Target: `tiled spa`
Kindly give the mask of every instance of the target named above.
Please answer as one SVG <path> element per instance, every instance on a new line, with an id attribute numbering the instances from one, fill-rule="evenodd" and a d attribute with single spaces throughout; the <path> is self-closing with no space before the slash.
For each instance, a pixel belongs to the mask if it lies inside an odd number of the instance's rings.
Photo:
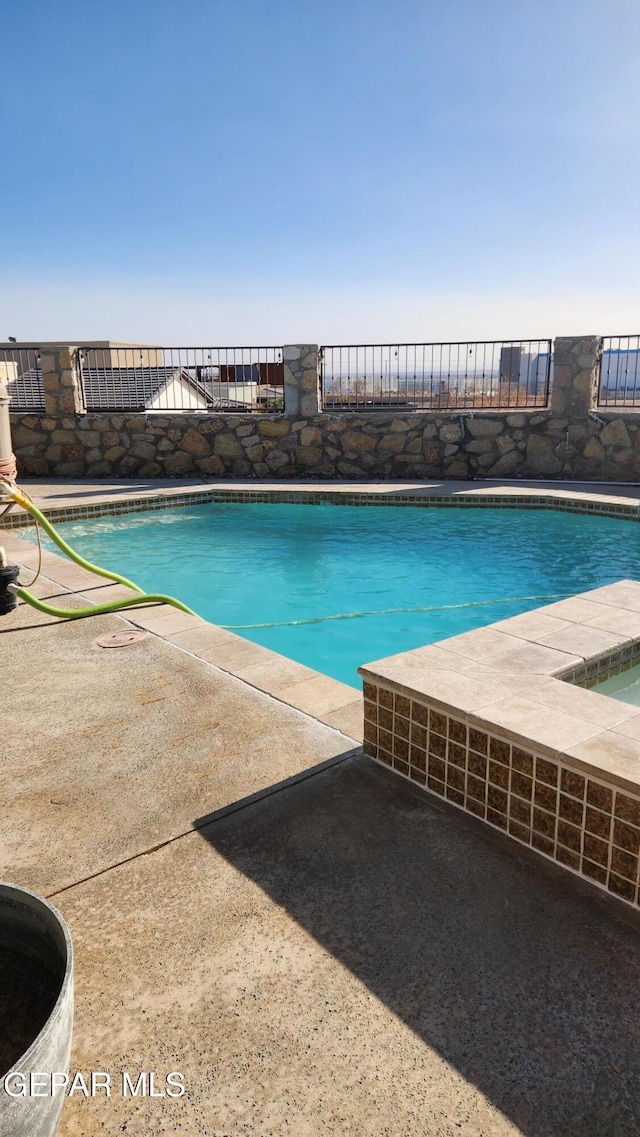
<path id="1" fill-rule="evenodd" d="M 640 582 L 623 581 L 418 649 L 360 667 L 364 683 L 364 753 L 415 783 L 631 905 L 638 906 L 640 831 L 640 707 L 586 689 L 636 663 L 640 657 Z"/>

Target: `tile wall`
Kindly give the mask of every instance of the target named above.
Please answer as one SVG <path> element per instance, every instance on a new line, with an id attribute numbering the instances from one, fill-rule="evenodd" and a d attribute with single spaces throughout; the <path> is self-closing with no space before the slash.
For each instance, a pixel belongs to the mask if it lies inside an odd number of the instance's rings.
<path id="1" fill-rule="evenodd" d="M 384 686 L 364 682 L 364 750 L 367 755 L 426 789 L 635 907 L 638 903 L 640 834 L 640 799 L 610 784 L 521 747 L 500 736 L 472 726 L 427 703 L 402 695 Z"/>
<path id="2" fill-rule="evenodd" d="M 562 680 L 581 687 L 590 688 L 626 670 L 640 662 L 640 642 L 633 642 L 626 645 L 617 651 L 588 661 L 559 676 Z"/>

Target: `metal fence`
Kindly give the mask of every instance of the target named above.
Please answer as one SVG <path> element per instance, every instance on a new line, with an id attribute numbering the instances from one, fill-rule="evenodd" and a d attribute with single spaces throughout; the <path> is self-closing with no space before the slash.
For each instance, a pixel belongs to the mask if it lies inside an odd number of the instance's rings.
<path id="1" fill-rule="evenodd" d="M 415 344 L 324 346 L 320 350 L 323 410 L 429 409 L 500 408 L 547 406 L 551 367 L 551 340 L 534 340 Z"/>
<path id="2" fill-rule="evenodd" d="M 11 411 L 41 413 L 45 410 L 44 393 L 40 360 L 40 352 L 38 348 L 16 348 L 0 348 L 0 376 L 5 378 Z"/>
<path id="3" fill-rule="evenodd" d="M 604 337 L 600 373 L 599 396 L 599 406 L 640 406 L 640 335 Z"/>
<path id="4" fill-rule="evenodd" d="M 173 348 L 133 346 L 129 347 L 82 348 L 80 358 L 85 407 L 91 411 L 202 412 L 245 412 L 284 411 L 284 368 L 282 347 L 237 347 L 231 348 L 193 347 Z"/>

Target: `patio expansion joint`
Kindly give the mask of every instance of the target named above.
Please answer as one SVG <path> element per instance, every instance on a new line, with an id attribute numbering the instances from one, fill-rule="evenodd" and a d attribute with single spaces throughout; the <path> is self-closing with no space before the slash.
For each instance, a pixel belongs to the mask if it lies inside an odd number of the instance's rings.
<path id="1" fill-rule="evenodd" d="M 130 856 L 108 865 L 96 872 L 76 880 L 46 894 L 45 898 L 50 900 L 84 884 L 104 876 L 112 871 L 151 855 L 188 837 L 193 836 L 231 815 L 242 811 L 262 801 L 285 792 L 303 782 L 318 776 L 329 769 L 344 764 L 362 753 L 362 747 L 357 746 L 348 751 L 326 760 L 307 770 L 301 771 L 282 781 L 220 808 L 194 822 L 191 827 L 163 841 L 141 850 Z"/>

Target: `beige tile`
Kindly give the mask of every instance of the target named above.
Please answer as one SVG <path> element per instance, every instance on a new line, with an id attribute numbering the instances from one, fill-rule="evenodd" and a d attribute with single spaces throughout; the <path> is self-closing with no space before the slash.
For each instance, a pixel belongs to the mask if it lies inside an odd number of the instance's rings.
<path id="1" fill-rule="evenodd" d="M 600 603 L 604 603 L 616 607 L 634 607 L 640 604 L 640 582 L 626 579 L 582 594 L 585 599 Z"/>
<path id="2" fill-rule="evenodd" d="M 492 629 L 533 642 L 539 642 L 548 636 L 566 629 L 571 626 L 569 622 L 546 614 L 546 609 L 538 609 L 491 624 Z"/>
<path id="3" fill-rule="evenodd" d="M 593 737 L 568 748 L 567 753 L 572 759 L 577 768 L 584 769 L 600 777 L 613 782 L 636 793 L 640 792 L 640 741 L 624 736 L 618 731 L 605 731 Z"/>
<path id="4" fill-rule="evenodd" d="M 533 675 L 552 675 L 582 663 L 584 657 L 555 649 L 546 645 L 525 643 L 524 646 L 505 652 L 501 655 L 491 659 L 491 666 L 497 671 L 511 673 L 515 671 L 527 672 Z"/>
<path id="5" fill-rule="evenodd" d="M 117 583 L 108 578 L 90 572 L 71 562 L 64 562 L 60 565 L 60 559 L 56 557 L 57 563 L 53 563 L 47 558 L 46 563 L 43 559 L 43 564 L 54 579 L 70 589 L 93 589 L 105 584 Z"/>
<path id="6" fill-rule="evenodd" d="M 602 655 L 630 641 L 631 637 L 625 634 L 606 631 L 589 625 L 579 624 L 571 624 L 568 629 L 553 634 L 545 638 L 543 645 L 573 654 L 582 656 L 584 660 Z"/>
<path id="7" fill-rule="evenodd" d="M 472 660 L 479 661 L 487 660 L 493 662 L 494 658 L 505 652 L 522 646 L 522 639 L 496 630 L 491 626 L 480 628 L 440 641 L 438 645 L 450 652 L 454 652 Z"/>
<path id="8" fill-rule="evenodd" d="M 204 660 L 209 660 L 211 653 L 215 653 L 222 643 L 228 644 L 242 639 L 233 633 L 217 626 L 205 622 L 200 626 L 189 630 L 172 634 L 165 638 Z M 243 644 L 248 641 L 242 640 Z"/>
<path id="9" fill-rule="evenodd" d="M 18 564 L 31 568 L 35 568 L 40 560 L 43 571 L 48 571 L 53 573 L 60 572 L 64 569 L 65 565 L 70 566 L 72 562 L 64 562 L 61 557 L 51 553 L 47 550 L 43 550 L 40 558 L 37 546 L 30 545 L 28 549 L 21 550 L 15 559 Z"/>
<path id="10" fill-rule="evenodd" d="M 629 603 L 626 605 L 622 605 L 622 607 L 631 612 L 636 612 L 640 611 L 640 602 L 635 603 Z"/>
<path id="11" fill-rule="evenodd" d="M 234 635 L 232 640 L 221 640 L 216 644 L 212 644 L 211 650 L 207 649 L 207 660 L 229 672 L 235 674 L 238 669 L 260 663 L 270 664 L 275 654 L 268 649 L 250 641 Z"/>
<path id="12" fill-rule="evenodd" d="M 621 721 L 611 728 L 613 732 L 640 741 L 640 709 L 629 704 L 622 704 L 627 706 L 632 715 Z M 615 702 L 620 700 L 611 700 Z"/>
<path id="13" fill-rule="evenodd" d="M 488 723 L 499 727 L 520 740 L 524 740 L 525 745 L 542 746 L 555 752 L 561 752 L 569 746 L 573 745 L 599 733 L 600 729 L 597 725 L 580 718 L 540 704 L 522 695 L 512 695 L 481 708 L 481 717 Z"/>
<path id="14" fill-rule="evenodd" d="M 400 667 L 390 667 L 374 672 L 359 668 L 359 673 L 367 680 L 375 683 L 377 678 L 381 678 L 400 692 L 409 696 L 414 693 L 424 696 L 444 707 L 468 711 L 475 710 L 499 698 L 501 690 L 496 690 L 495 684 L 480 681 L 462 672 L 431 669 L 423 671 Z"/>
<path id="15" fill-rule="evenodd" d="M 296 708 L 325 721 L 325 716 L 331 712 L 340 710 L 354 702 L 354 689 L 329 677 L 318 674 L 313 678 L 282 688 L 278 692 L 278 698 Z"/>
<path id="16" fill-rule="evenodd" d="M 274 653 L 272 659 L 239 668 L 234 672 L 238 677 L 269 693 L 276 693 L 285 688 L 304 681 L 315 678 L 318 673 L 311 669 L 291 659 Z"/>
<path id="17" fill-rule="evenodd" d="M 621 701 L 600 694 L 592 690 L 579 687 L 555 678 L 548 678 L 532 687 L 529 683 L 528 698 L 544 707 L 552 708 L 585 720 L 604 728 L 612 728 L 617 724 L 638 715 L 638 709 Z"/>
<path id="18" fill-rule="evenodd" d="M 7 554 L 14 558 L 21 558 L 31 552 L 34 548 L 33 544 L 22 537 L 19 538 L 17 530 L 5 529 L 0 529 L 0 546 L 4 547 Z"/>
<path id="19" fill-rule="evenodd" d="M 150 629 L 156 623 L 158 619 L 172 612 L 171 607 L 158 603 L 145 601 L 139 605 L 132 605 L 127 611 L 126 618 L 136 625 Z"/>
<path id="20" fill-rule="evenodd" d="M 616 606 L 585 599 L 581 596 L 574 596 L 546 606 L 541 610 L 545 615 L 561 619 L 565 621 L 582 624 L 590 624 L 604 614 L 613 614 L 620 609 Z M 593 592 L 587 595 L 592 596 Z"/>
<path id="21" fill-rule="evenodd" d="M 363 738 L 363 703 L 362 698 L 357 698 L 354 702 L 349 704 L 337 711 L 330 712 L 324 716 L 323 721 L 341 731 L 349 737 L 361 742 Z"/>
<path id="22" fill-rule="evenodd" d="M 135 598 L 138 594 L 124 585 L 116 584 L 105 584 L 103 585 L 97 585 L 83 590 L 83 594 L 92 604 L 99 605 L 117 600 Z"/>
<path id="23" fill-rule="evenodd" d="M 532 682 L 537 682 L 539 676 L 534 676 L 524 671 L 499 671 L 487 664 L 477 663 L 465 670 L 464 674 L 490 686 L 496 692 L 495 697 L 497 699 L 510 693 L 516 693 L 520 691 L 529 692 Z"/>
<path id="24" fill-rule="evenodd" d="M 593 618 L 589 622 L 592 627 L 599 628 L 611 632 L 620 633 L 632 639 L 640 638 L 640 611 L 634 611 L 627 609 L 615 609 L 611 611 L 607 609 L 603 615 Z"/>
<path id="25" fill-rule="evenodd" d="M 159 636 L 165 636 L 199 627 L 204 621 L 199 617 L 182 612 L 167 605 L 160 605 L 156 608 L 150 607 L 146 609 L 135 606 L 127 610 L 127 619 L 140 626 L 145 628 Z"/>
<path id="26" fill-rule="evenodd" d="M 427 645 L 410 651 L 400 653 L 363 665 L 366 669 L 375 670 L 380 666 L 399 666 L 421 670 L 435 669 L 440 670 L 449 670 L 459 672 L 466 671 L 477 666 L 476 661 L 447 650 L 439 645 L 448 642 L 440 640 L 438 644 Z"/>

